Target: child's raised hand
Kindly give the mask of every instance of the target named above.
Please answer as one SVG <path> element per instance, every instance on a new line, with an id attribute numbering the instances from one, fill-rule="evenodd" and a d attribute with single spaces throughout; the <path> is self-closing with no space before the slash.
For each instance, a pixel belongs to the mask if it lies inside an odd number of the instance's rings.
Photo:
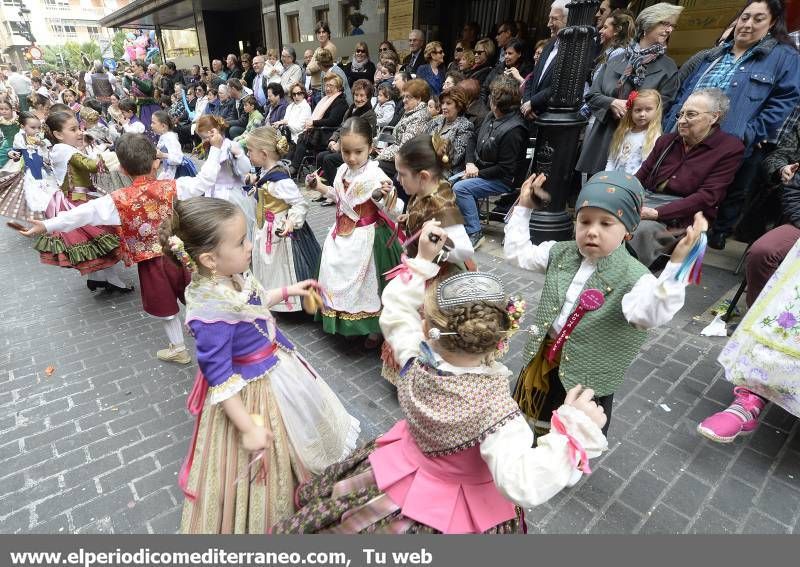
<path id="1" fill-rule="evenodd" d="M 671 256 L 671 261 L 677 263 L 682 263 L 700 237 L 701 233 L 708 230 L 708 222 L 701 212 L 694 214 L 694 221 L 692 226 L 688 227 L 686 234 L 678 243 L 674 249 Z"/>
<path id="2" fill-rule="evenodd" d="M 447 239 L 447 233 L 441 226 L 440 222 L 433 219 L 424 223 L 419 237 L 417 257 L 432 262 L 443 248 Z"/>
<path id="3" fill-rule="evenodd" d="M 567 392 L 564 404 L 569 405 L 583 412 L 601 429 L 607 421 L 607 417 L 604 412 L 603 408 L 593 401 L 594 391 L 581 385 L 576 385 Z"/>
<path id="4" fill-rule="evenodd" d="M 20 159 L 21 155 L 19 152 L 12 150 L 7 153 L 9 158 L 13 161 L 17 161 Z"/>
<path id="5" fill-rule="evenodd" d="M 32 237 L 48 233 L 43 221 L 35 220 L 31 219 L 32 226 L 26 230 L 22 231 L 19 231 L 21 235 L 28 237 Z"/>
<path id="6" fill-rule="evenodd" d="M 519 204 L 523 207 L 531 209 L 540 209 L 546 207 L 550 202 L 550 195 L 543 188 L 544 183 L 546 182 L 547 178 L 543 173 L 533 174 L 525 180 L 521 187 L 520 198 Z"/>
<path id="7" fill-rule="evenodd" d="M 221 148 L 225 138 L 224 137 L 217 128 L 212 128 L 209 134 L 208 139 L 209 144 L 213 147 Z"/>

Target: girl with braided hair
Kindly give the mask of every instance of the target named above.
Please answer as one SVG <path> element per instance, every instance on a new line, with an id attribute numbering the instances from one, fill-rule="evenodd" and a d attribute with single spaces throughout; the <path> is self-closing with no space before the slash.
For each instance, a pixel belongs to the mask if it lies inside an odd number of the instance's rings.
<path id="1" fill-rule="evenodd" d="M 467 269 L 475 270 L 475 265 L 472 259 L 474 251 L 463 224 L 464 220 L 457 206 L 451 185 L 443 178 L 451 163 L 452 146 L 449 140 L 437 134 L 419 134 L 402 145 L 395 157 L 395 164 L 398 179 L 409 196 L 406 212 L 398 218 L 398 228 L 404 235 L 405 246 L 408 256 L 413 257 L 417 254 L 418 239 L 425 222 L 435 219 L 441 223 L 448 235 L 448 250 L 442 258 L 439 279 Z M 389 344 L 385 341 L 380 352 L 383 362 L 382 375 L 391 383 L 395 385 L 399 370 Z"/>
<path id="2" fill-rule="evenodd" d="M 522 509 L 537 506 L 590 471 L 587 459 L 598 456 L 608 445 L 600 429 L 605 422 L 603 410 L 591 401 L 592 391 L 573 387 L 554 419 L 560 425 L 533 446 L 533 434 L 508 390 L 509 369 L 495 360 L 500 346 L 506 344 L 509 334 L 519 326 L 521 304 L 507 297 L 502 283 L 494 274 L 466 272 L 426 285 L 441 269 L 433 260 L 440 253 L 449 234 L 437 222 L 429 221 L 423 227 L 416 257 L 406 261 L 406 275 L 391 280 L 383 293 L 384 309 L 380 319 L 381 328 L 403 369 L 398 384 L 398 399 L 405 416 L 388 431 L 297 490 L 297 501 L 301 507 L 295 516 L 275 524 L 272 533 L 511 533 L 523 530 Z"/>
<path id="3" fill-rule="evenodd" d="M 272 126 L 264 126 L 249 133 L 246 138 L 251 164 L 261 168 L 261 175 L 255 183 L 257 203 L 252 268 L 256 278 L 266 289 L 295 284 L 299 281 L 316 278 L 319 270 L 321 248 L 311 229 L 305 221 L 308 210 L 308 202 L 303 196 L 286 169 L 277 163 L 288 152 L 288 140 Z M 287 301 L 274 305 L 271 309 L 275 311 L 299 311 L 302 307 L 299 298 L 293 297 Z"/>

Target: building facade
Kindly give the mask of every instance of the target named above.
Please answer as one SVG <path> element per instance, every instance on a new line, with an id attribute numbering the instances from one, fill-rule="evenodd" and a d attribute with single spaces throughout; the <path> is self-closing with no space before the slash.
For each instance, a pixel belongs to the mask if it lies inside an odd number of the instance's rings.
<path id="1" fill-rule="evenodd" d="M 111 37 L 113 31 L 100 25 L 101 19 L 125 6 L 131 0 L 0 0 L 0 56 L 3 62 L 26 66 L 24 55 L 31 44 L 30 38 L 24 32 L 29 29 L 38 46 L 53 46 L 62 45 L 68 41 L 83 43 Z"/>

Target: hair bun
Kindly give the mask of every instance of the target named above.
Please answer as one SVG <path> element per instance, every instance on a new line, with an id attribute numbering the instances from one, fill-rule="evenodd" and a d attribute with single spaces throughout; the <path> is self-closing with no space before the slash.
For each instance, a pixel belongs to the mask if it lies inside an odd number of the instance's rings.
<path id="1" fill-rule="evenodd" d="M 276 151 L 280 158 L 287 154 L 289 150 L 289 146 L 287 138 L 281 134 L 278 134 L 275 145 Z"/>
<path id="2" fill-rule="evenodd" d="M 433 148 L 441 165 L 442 165 L 446 170 L 450 162 L 449 153 L 450 145 L 450 141 L 444 138 L 437 132 L 432 135 L 431 140 Z"/>

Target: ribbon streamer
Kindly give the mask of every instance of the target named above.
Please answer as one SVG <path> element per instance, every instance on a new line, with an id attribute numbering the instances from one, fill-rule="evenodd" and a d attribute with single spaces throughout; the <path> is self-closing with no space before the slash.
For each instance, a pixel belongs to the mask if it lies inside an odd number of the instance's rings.
<path id="1" fill-rule="evenodd" d="M 698 240 L 692 248 L 687 256 L 684 260 L 675 276 L 676 281 L 699 285 L 701 281 L 702 271 L 702 264 L 707 248 L 707 236 L 706 232 L 702 232 Z"/>

